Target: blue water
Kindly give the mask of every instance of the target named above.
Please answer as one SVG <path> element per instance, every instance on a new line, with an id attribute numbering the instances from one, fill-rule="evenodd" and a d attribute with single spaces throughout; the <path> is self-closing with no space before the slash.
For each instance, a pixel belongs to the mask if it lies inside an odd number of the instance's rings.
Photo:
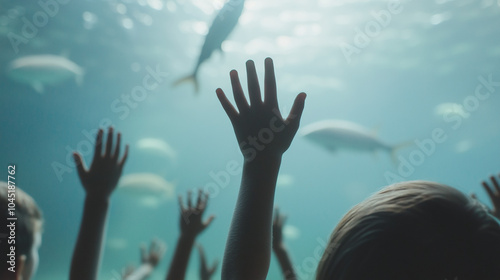
<path id="1" fill-rule="evenodd" d="M 68 1 L 28 40 L 13 48 L 8 33 L 22 34 L 23 17 L 31 21 L 41 7 L 33 1 L 4 1 L 0 2 L 0 66 L 5 69 L 10 61 L 26 55 L 43 54 L 65 55 L 85 70 L 84 83 L 79 87 L 71 78 L 61 84 L 47 87 L 42 95 L 28 85 L 12 81 L 2 69 L 0 76 L 0 166 L 16 164 L 18 185 L 34 197 L 43 211 L 45 220 L 39 267 L 35 280 L 66 279 L 82 212 L 84 193 L 68 155 L 75 149 L 88 154 L 85 159 L 90 161 L 88 132 L 107 122 L 123 133 L 123 141 L 132 146 L 124 174 L 149 171 L 159 173 L 176 186 L 176 194 L 217 183 L 209 174 L 224 172 L 228 163 L 235 161 L 241 167 L 242 159 L 231 126 L 215 95 L 215 88 L 220 87 L 230 94 L 229 71 L 236 68 L 244 78 L 244 62 L 253 58 L 262 78 L 264 57 L 274 58 L 281 110 L 288 111 L 296 94 L 303 91 L 308 94 L 302 125 L 325 119 L 345 119 L 372 129 L 382 141 L 392 145 L 429 139 L 435 130 L 440 134 L 432 152 L 426 154 L 414 144 L 398 151 L 401 160 L 407 164 L 394 163 L 387 153 L 361 153 L 342 151 L 332 154 L 298 136 L 285 156 L 280 172 L 283 184 L 278 185 L 275 202 L 288 216 L 287 224 L 297 228 L 300 233 L 285 240 L 293 262 L 301 271 L 303 279 L 312 279 L 318 249 L 348 209 L 388 183 L 388 173 L 406 180 L 422 179 L 438 181 L 455 187 L 467 193 L 476 192 L 482 201 L 489 203 L 478 183 L 499 170 L 500 146 L 500 86 L 494 86 L 482 100 L 474 96 L 476 87 L 481 84 L 480 77 L 500 82 L 500 1 L 449 0 L 389 2 L 385 1 L 283 0 L 275 1 L 247 0 L 238 25 L 223 46 L 224 54 L 215 53 L 199 70 L 200 91 L 197 95 L 189 83 L 173 88 L 172 83 L 192 71 L 206 33 L 222 1 L 173 0 L 111 1 Z M 168 250 L 151 279 L 164 279 L 179 233 L 179 214 L 176 199 L 162 200 L 158 205 L 146 205 L 137 198 L 116 193 L 113 197 L 108 219 L 107 238 L 99 279 L 111 279 L 128 263 L 139 263 L 139 245 L 157 237 L 167 242 Z M 230 177 L 227 187 L 219 187 L 210 200 L 206 215 L 216 214 L 215 222 L 196 240 L 205 247 L 209 260 L 221 259 L 240 180 L 240 174 Z M 129 95 L 148 73 L 148 67 L 167 73 L 135 108 L 116 110 L 122 95 Z M 177 158 L 164 161 L 165 169 L 157 167 L 136 145 L 141 138 L 161 138 L 175 150 Z M 198 279 L 198 253 L 193 250 L 186 279 Z M 463 111 L 443 115 L 443 103 L 459 103 Z M 282 279 L 277 262 L 273 258 L 268 279 Z M 68 172 L 57 175 L 53 164 L 66 166 Z M 391 15 L 378 23 L 381 14 Z M 347 43 L 353 53 L 345 55 Z M 220 267 L 214 279 L 220 278 Z"/>

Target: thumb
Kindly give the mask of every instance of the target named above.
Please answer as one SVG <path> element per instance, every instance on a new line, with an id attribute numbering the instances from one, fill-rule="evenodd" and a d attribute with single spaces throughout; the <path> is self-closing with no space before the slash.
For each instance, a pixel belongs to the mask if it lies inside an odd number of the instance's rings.
<path id="1" fill-rule="evenodd" d="M 303 111 L 305 104 L 306 94 L 302 92 L 298 95 L 297 96 L 295 100 L 289 115 L 286 121 L 286 123 L 290 123 L 298 127 Z"/>
<path id="2" fill-rule="evenodd" d="M 79 175 L 80 179 L 83 179 L 85 175 L 86 171 L 86 167 L 83 165 L 85 165 L 82 158 L 80 154 L 76 152 L 74 152 L 73 155 L 76 165 L 76 168 Z"/>
<path id="3" fill-rule="evenodd" d="M 211 216 L 210 216 L 204 224 L 204 228 L 208 227 L 214 219 L 216 217 L 213 215 Z"/>

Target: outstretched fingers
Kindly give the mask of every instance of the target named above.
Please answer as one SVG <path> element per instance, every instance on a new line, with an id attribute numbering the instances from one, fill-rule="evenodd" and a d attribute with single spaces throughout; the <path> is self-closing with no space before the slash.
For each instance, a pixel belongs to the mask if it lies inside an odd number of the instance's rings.
<path id="1" fill-rule="evenodd" d="M 87 168 L 86 170 L 85 164 L 80 154 L 76 152 L 73 153 L 74 160 L 76 164 L 77 171 L 80 178 L 84 178 L 84 177 L 87 172 Z"/>
<path id="2" fill-rule="evenodd" d="M 492 182 L 495 189 L 498 195 L 499 194 L 500 196 L 500 187 L 498 182 L 494 176 L 491 176 L 490 179 Z"/>
<path id="3" fill-rule="evenodd" d="M 121 138 L 121 133 L 117 133 L 117 138 L 116 145 L 114 151 L 111 156 L 112 158 L 116 160 L 118 157 L 120 152 Z"/>
<path id="4" fill-rule="evenodd" d="M 234 99 L 237 107 L 240 113 L 244 112 L 248 110 L 249 110 L 249 105 L 242 89 L 242 87 L 239 78 L 238 73 L 235 69 L 230 72 L 230 77 L 233 93 Z"/>
<path id="5" fill-rule="evenodd" d="M 103 132 L 103 129 L 99 129 L 96 138 L 96 140 L 94 153 L 94 157 L 93 161 L 94 161 L 101 157 L 102 153 Z"/>
<path id="6" fill-rule="evenodd" d="M 302 92 L 298 95 L 297 96 L 295 100 L 289 115 L 286 121 L 286 123 L 290 123 L 297 126 L 298 127 L 304 108 L 306 96 L 306 94 Z"/>
<path id="7" fill-rule="evenodd" d="M 222 106 L 232 123 L 235 121 L 238 115 L 238 113 L 234 107 L 227 98 L 227 97 L 223 91 L 222 89 L 218 88 L 216 91 L 217 96 Z"/>
<path id="8" fill-rule="evenodd" d="M 261 105 L 262 103 L 261 94 L 258 79 L 256 70 L 254 62 L 252 60 L 248 60 L 246 64 L 247 72 L 247 79 L 249 95 L 251 106 Z"/>
<path id="9" fill-rule="evenodd" d="M 110 126 L 108 129 L 108 134 L 107 139 L 104 156 L 107 157 L 112 156 L 111 152 L 112 148 L 113 140 L 113 127 Z"/>
<path id="10" fill-rule="evenodd" d="M 203 223 L 204 227 L 205 228 L 209 226 L 215 218 L 215 217 L 216 216 L 212 215 Z"/>
<path id="11" fill-rule="evenodd" d="M 272 108 L 278 108 L 277 91 L 276 81 L 275 76 L 274 67 L 272 59 L 268 57 L 265 61 L 265 71 L 264 88 L 264 92 L 265 96 L 264 99 L 264 103 Z"/>
<path id="12" fill-rule="evenodd" d="M 482 184 L 483 187 L 488 194 L 488 195 L 490 198 L 490 200 L 494 201 L 495 194 L 488 184 L 488 183 L 483 181 Z"/>
<path id="13" fill-rule="evenodd" d="M 183 213 L 187 210 L 186 209 L 184 206 L 182 198 L 182 195 L 179 195 L 178 197 L 178 201 L 181 213 Z"/>
<path id="14" fill-rule="evenodd" d="M 122 169 L 126 161 L 128 156 L 129 147 L 128 143 L 125 147 L 125 151 L 123 156 L 121 160 L 119 161 L 119 165 L 120 169 Z"/>

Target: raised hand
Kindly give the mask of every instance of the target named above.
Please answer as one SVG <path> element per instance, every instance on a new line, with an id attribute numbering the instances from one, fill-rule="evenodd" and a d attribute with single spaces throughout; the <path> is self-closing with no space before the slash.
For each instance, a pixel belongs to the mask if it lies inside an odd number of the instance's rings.
<path id="1" fill-rule="evenodd" d="M 491 212 L 496 218 L 500 219 L 500 186 L 495 176 L 491 176 L 490 178 L 491 184 L 492 182 L 493 187 L 490 187 L 486 181 L 483 181 L 482 184 L 488 195 L 493 205 L 493 210 L 491 210 Z M 500 174 L 499 177 L 500 179 Z"/>
<path id="2" fill-rule="evenodd" d="M 128 154 L 128 145 L 126 145 L 125 151 L 123 157 L 119 159 L 121 136 L 120 132 L 117 134 L 117 138 L 115 148 L 113 149 L 113 129 L 111 126 L 108 130 L 108 134 L 104 152 L 102 154 L 103 130 L 99 129 L 96 140 L 94 156 L 90 169 L 86 169 L 85 164 L 80 154 L 76 152 L 73 154 L 77 167 L 78 174 L 81 182 L 87 194 L 92 197 L 109 198 L 113 190 L 115 189 L 119 179 Z"/>
<path id="3" fill-rule="evenodd" d="M 143 280 L 148 278 L 156 267 L 166 250 L 166 245 L 162 242 L 158 240 L 152 240 L 150 247 L 149 252 L 146 251 L 146 248 L 143 244 L 141 247 L 141 266 L 136 269 L 130 265 L 125 268 L 122 273 L 122 280 Z"/>
<path id="4" fill-rule="evenodd" d="M 273 222 L 273 227 L 272 232 L 273 230 L 272 242 L 272 246 L 273 250 L 276 250 L 283 247 L 283 238 L 282 229 L 287 217 L 286 216 L 279 213 L 279 209 L 277 207 L 275 210 Z"/>
<path id="5" fill-rule="evenodd" d="M 208 195 L 201 190 L 199 190 L 196 205 L 192 206 L 192 192 L 189 190 L 187 197 L 187 207 L 184 207 L 181 195 L 179 198 L 179 202 L 181 213 L 180 225 L 181 233 L 177 243 L 173 259 L 168 270 L 166 280 L 179 280 L 184 279 L 188 263 L 189 257 L 197 235 L 207 228 L 214 219 L 213 215 L 208 218 L 205 222 L 202 221 L 202 217 L 207 205 Z"/>
<path id="6" fill-rule="evenodd" d="M 179 196 L 179 202 L 181 213 L 180 226 L 182 236 L 183 235 L 195 236 L 202 232 L 206 228 L 210 225 L 214 218 L 212 214 L 204 223 L 202 220 L 202 216 L 206 208 L 208 199 L 208 194 L 205 193 L 200 189 L 198 193 L 198 198 L 195 206 L 192 205 L 192 192 L 188 190 L 187 201 L 187 207 L 184 207 L 183 201 L 181 196 Z"/>
<path id="7" fill-rule="evenodd" d="M 73 154 L 77 166 L 76 166 L 80 180 L 86 192 L 83 213 L 80 228 L 71 263 L 70 276 L 70 280 L 92 280 L 97 279 L 106 220 L 109 207 L 111 193 L 115 189 L 128 154 L 128 147 L 127 145 L 123 157 L 119 160 L 121 135 L 118 133 L 115 147 L 113 150 L 113 128 L 109 127 L 108 134 L 104 154 L 102 154 L 103 130 L 99 129 L 96 140 L 94 157 L 90 169 L 87 170 L 80 154 L 76 152 Z"/>
<path id="8" fill-rule="evenodd" d="M 197 245 L 200 257 L 200 279 L 203 280 L 210 280 L 212 275 L 213 275 L 216 270 L 218 264 L 218 260 L 215 260 L 212 266 L 208 267 L 204 251 L 202 245 Z"/>
<path id="9" fill-rule="evenodd" d="M 273 229 L 272 248 L 274 253 L 277 258 L 281 268 L 283 275 L 284 279 L 289 280 L 297 280 L 296 274 L 294 269 L 288 252 L 284 244 L 283 237 L 283 226 L 286 220 L 286 216 L 281 214 L 280 213 L 278 208 L 276 208 L 274 214 L 273 225 Z"/>
<path id="10" fill-rule="evenodd" d="M 144 264 L 148 264 L 152 266 L 153 268 L 156 267 L 164 254 L 166 250 L 166 245 L 162 242 L 158 240 L 154 239 L 151 243 L 150 245 L 149 252 L 147 252 L 146 248 L 143 244 L 141 247 L 141 262 L 144 266 Z"/>
<path id="11" fill-rule="evenodd" d="M 301 116 L 303 111 L 306 94 L 301 92 L 295 100 L 289 116 L 284 120 L 278 107 L 277 92 L 273 62 L 271 58 L 266 58 L 265 63 L 264 101 L 262 101 L 260 88 L 254 63 L 251 59 L 246 63 L 249 98 L 250 103 L 248 103 L 240 83 L 237 71 L 232 69 L 230 76 L 234 98 L 238 111 L 234 107 L 229 101 L 222 89 L 218 88 L 216 92 L 220 102 L 228 116 L 233 126 L 241 150 L 246 160 L 250 161 L 261 155 L 280 156 L 288 149 L 298 129 Z"/>

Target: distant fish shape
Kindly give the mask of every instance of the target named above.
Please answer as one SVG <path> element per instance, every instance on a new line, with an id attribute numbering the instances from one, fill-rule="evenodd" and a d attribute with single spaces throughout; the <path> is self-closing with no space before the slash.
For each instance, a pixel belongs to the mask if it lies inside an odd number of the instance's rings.
<path id="1" fill-rule="evenodd" d="M 45 86 L 49 85 L 51 86 L 60 84 L 70 78 L 74 78 L 77 84 L 81 85 L 83 81 L 84 71 L 81 67 L 63 56 L 49 55 L 33 55 L 31 56 L 25 56 L 12 61 L 7 68 L 7 75 L 13 80 L 22 83 L 31 85 L 38 93 L 43 93 Z"/>
<path id="2" fill-rule="evenodd" d="M 158 175 L 151 173 L 133 173 L 122 176 L 118 184 L 118 191 L 123 193 L 127 193 L 131 194 L 135 196 L 155 196 L 159 198 L 170 199 L 174 198 L 175 192 L 175 187 L 173 183 L 168 182 L 162 177 Z"/>
<path id="3" fill-rule="evenodd" d="M 176 158 L 176 153 L 174 149 L 166 142 L 164 140 L 156 138 L 141 138 L 137 143 L 137 147 L 142 151 L 157 155 L 163 156 L 167 158 L 174 159 Z"/>
<path id="4" fill-rule="evenodd" d="M 381 150 L 390 153 L 394 162 L 397 162 L 396 157 L 397 150 L 405 146 L 409 146 L 409 143 L 404 143 L 400 145 L 393 146 L 385 143 L 378 139 L 375 135 L 365 128 L 357 124 L 342 120 L 326 120 L 311 124 L 303 128 L 301 134 L 307 139 L 332 152 L 343 150 L 348 150 L 366 152 L 374 152 Z"/>
<path id="5" fill-rule="evenodd" d="M 196 65 L 194 70 L 191 74 L 176 81 L 173 86 L 175 86 L 185 82 L 194 82 L 195 91 L 198 92 L 199 88 L 197 77 L 198 70 L 202 63 L 208 59 L 216 49 L 222 52 L 221 44 L 226 39 L 232 31 L 236 25 L 242 12 L 244 4 L 244 0 L 229 0 L 219 11 L 212 24 L 207 34 Z"/>

